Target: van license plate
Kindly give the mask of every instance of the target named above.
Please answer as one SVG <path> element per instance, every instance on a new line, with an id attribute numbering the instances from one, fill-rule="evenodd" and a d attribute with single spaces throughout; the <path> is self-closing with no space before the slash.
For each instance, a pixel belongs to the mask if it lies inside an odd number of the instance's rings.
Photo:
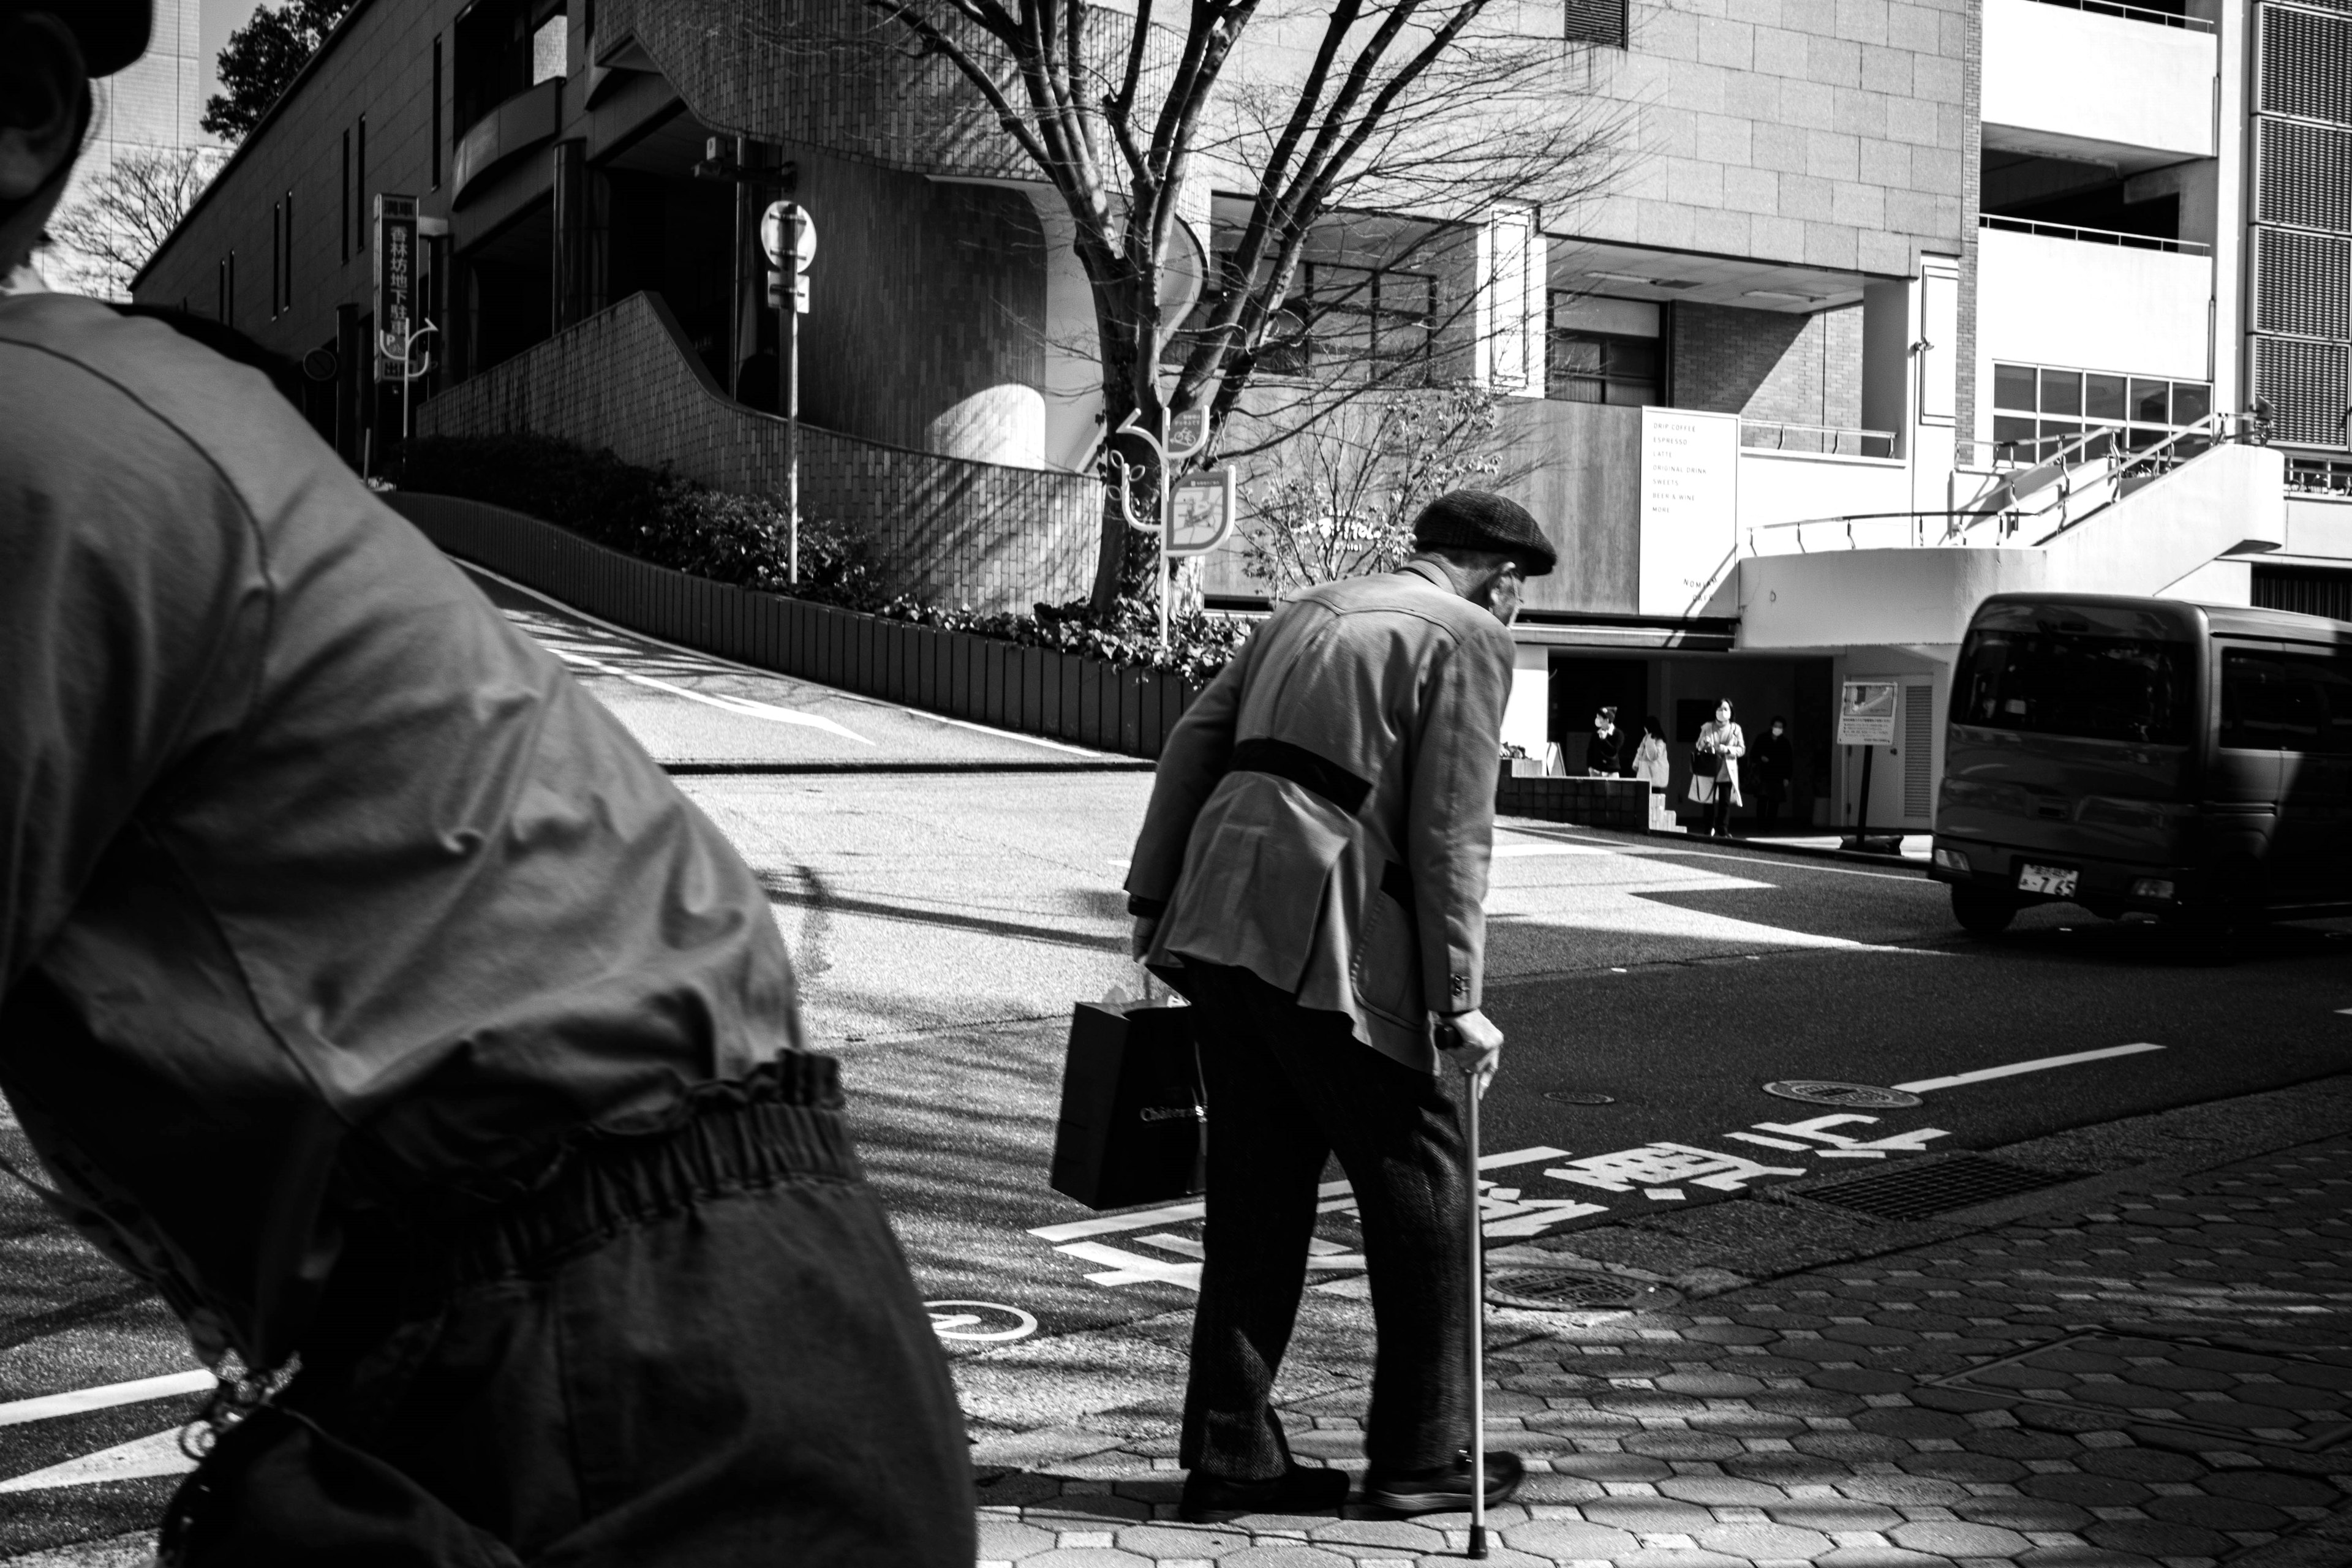
<path id="1" fill-rule="evenodd" d="M 2018 885 L 2021 891 L 2063 898 L 2072 897 L 2076 891 L 2079 876 L 2078 870 L 2030 864 L 2025 864 L 2020 869 Z"/>

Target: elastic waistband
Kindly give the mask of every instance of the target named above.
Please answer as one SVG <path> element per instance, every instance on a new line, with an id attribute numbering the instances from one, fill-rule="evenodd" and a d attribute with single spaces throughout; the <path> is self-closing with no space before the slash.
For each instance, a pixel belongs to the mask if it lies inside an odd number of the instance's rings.
<path id="1" fill-rule="evenodd" d="M 1285 778 L 1325 798 L 1350 816 L 1360 810 L 1372 787 L 1369 781 L 1303 747 L 1279 739 L 1262 737 L 1240 742 L 1234 750 L 1229 766 L 1232 771 L 1259 772 Z"/>
<path id="2" fill-rule="evenodd" d="M 581 1247 L 706 1200 L 790 1182 L 855 1182 L 862 1175 L 844 1120 L 836 1062 L 811 1053 L 788 1052 L 737 1080 L 698 1085 L 684 1098 L 668 1125 L 642 1132 L 583 1128 L 565 1140 L 531 1191 L 474 1217 L 420 1221 L 373 1215 L 354 1216 L 317 1321 L 320 1333 L 345 1345 L 432 1310 L 467 1287 L 541 1272 Z"/>

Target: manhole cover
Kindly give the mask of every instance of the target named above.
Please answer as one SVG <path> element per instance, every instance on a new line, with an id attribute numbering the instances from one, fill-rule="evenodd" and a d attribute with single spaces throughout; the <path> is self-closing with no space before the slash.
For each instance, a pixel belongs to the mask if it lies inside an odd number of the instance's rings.
<path id="1" fill-rule="evenodd" d="M 1797 1079 L 1770 1081 L 1762 1086 L 1765 1092 L 1776 1097 L 1807 1103 L 1864 1110 L 1903 1109 L 1921 1105 L 1921 1096 L 1902 1089 L 1832 1080 Z"/>
<path id="2" fill-rule="evenodd" d="M 1563 1089 L 1543 1091 L 1543 1098 L 1558 1103 L 1582 1106 L 1599 1106 L 1615 1103 L 1615 1096 L 1595 1091 Z"/>
<path id="3" fill-rule="evenodd" d="M 2352 1438 L 2352 1346 L 2280 1346 L 2225 1338 L 2162 1337 L 2084 1331 L 1928 1383 L 2026 1403 L 2126 1416 L 2147 1428 L 2172 1429 L 2313 1453 Z"/>
<path id="4" fill-rule="evenodd" d="M 1966 1154 L 1927 1163 L 1913 1164 L 1805 1189 L 1796 1195 L 1887 1220 L 1916 1220 L 2080 1179 L 2078 1173 L 2053 1173 L 2029 1168 L 1979 1155 Z"/>
<path id="5" fill-rule="evenodd" d="M 1661 1287 L 1590 1270 L 1561 1268 L 1525 1268 L 1490 1273 L 1487 1279 L 1487 1300 L 1494 1304 L 1525 1310 L 1570 1311 L 1654 1310 L 1675 1305 L 1681 1300 L 1677 1293 Z"/>

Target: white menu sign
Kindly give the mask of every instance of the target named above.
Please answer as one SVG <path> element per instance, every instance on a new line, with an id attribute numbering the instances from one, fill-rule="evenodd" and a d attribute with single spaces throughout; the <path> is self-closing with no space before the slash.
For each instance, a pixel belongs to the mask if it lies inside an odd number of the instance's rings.
<path id="1" fill-rule="evenodd" d="M 1647 616 L 1696 615 L 1731 563 L 1736 531 L 1739 423 L 1738 416 L 1647 405 L 1643 408 L 1639 561 L 1639 613 Z"/>

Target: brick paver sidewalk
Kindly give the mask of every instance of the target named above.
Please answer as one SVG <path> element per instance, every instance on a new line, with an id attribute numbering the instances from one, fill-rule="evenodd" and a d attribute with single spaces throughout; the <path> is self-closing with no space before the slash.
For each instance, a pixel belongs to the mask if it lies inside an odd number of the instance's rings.
<path id="1" fill-rule="evenodd" d="M 2352 1563 L 2352 1539 L 2337 1516 L 2352 1479 L 2352 1137 L 2258 1158 L 2096 1207 L 1741 1289 L 1667 1311 L 1600 1320 L 1497 1311 L 1488 1367 L 1491 1442 L 1526 1456 L 1533 1473 L 1518 1501 L 1494 1513 L 1496 1564 L 1609 1563 L 1672 1568 L 1928 1568 L 2017 1563 L 2042 1568 L 2189 1568 L 2231 1559 L 2315 1568 Z M 1151 1405 L 1118 1412 L 1121 1446 L 1063 1465 L 982 1475 L 981 1560 L 1041 1568 L 1219 1563 L 1221 1568 L 1323 1568 L 1459 1560 L 1467 1518 L 1254 1518 L 1214 1528 L 1175 1521 L 1174 1388 Z M 1361 1388 L 1327 1393 L 1287 1408 L 1296 1449 L 1359 1470 Z"/>

